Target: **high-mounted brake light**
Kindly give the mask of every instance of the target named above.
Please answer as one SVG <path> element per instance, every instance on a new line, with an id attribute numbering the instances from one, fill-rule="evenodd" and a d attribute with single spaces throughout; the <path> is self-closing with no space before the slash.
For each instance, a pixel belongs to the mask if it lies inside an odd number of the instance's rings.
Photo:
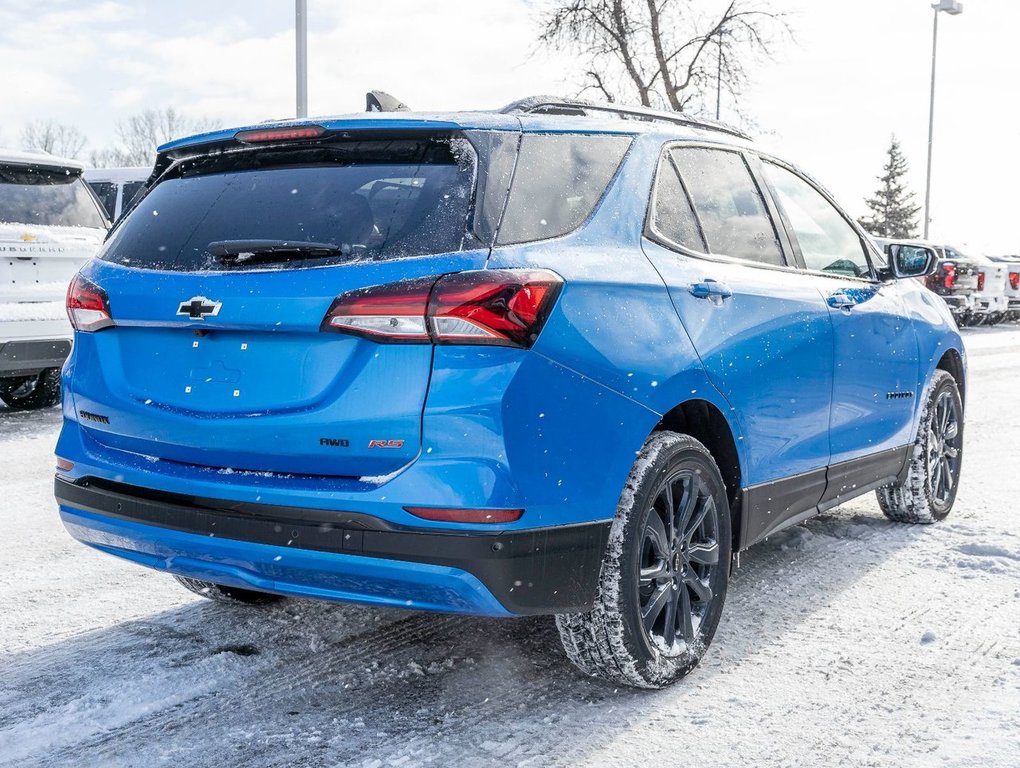
<path id="1" fill-rule="evenodd" d="M 1020 290 L 1020 272 L 1010 272 L 1008 278 L 1010 286 L 1013 290 Z"/>
<path id="2" fill-rule="evenodd" d="M 986 277 L 985 272 L 981 271 L 983 272 L 979 272 L 977 282 L 977 291 L 984 291 Z"/>
<path id="3" fill-rule="evenodd" d="M 944 263 L 943 268 L 945 273 L 943 283 L 945 289 L 953 289 L 955 285 L 956 267 L 954 263 Z"/>
<path id="4" fill-rule="evenodd" d="M 317 138 L 324 134 L 325 130 L 322 126 L 314 125 L 259 129 L 241 131 L 235 134 L 235 140 L 247 143 L 253 143 Z"/>
<path id="5" fill-rule="evenodd" d="M 520 519 L 524 512 L 524 509 L 477 509 L 455 508 L 405 507 L 406 511 L 417 517 L 434 521 L 460 523 L 494 524 L 514 522 Z"/>
<path id="6" fill-rule="evenodd" d="M 66 308 L 72 327 L 79 331 L 94 332 L 113 325 L 108 296 L 104 290 L 79 274 L 72 281 L 68 289 L 66 300 Z"/>
<path id="7" fill-rule="evenodd" d="M 477 270 L 371 287 L 343 294 L 334 301 L 322 322 L 321 329 L 351 333 L 382 341 L 452 344 L 472 344 L 529 347 L 534 343 L 562 286 L 562 278 L 549 270 Z"/>

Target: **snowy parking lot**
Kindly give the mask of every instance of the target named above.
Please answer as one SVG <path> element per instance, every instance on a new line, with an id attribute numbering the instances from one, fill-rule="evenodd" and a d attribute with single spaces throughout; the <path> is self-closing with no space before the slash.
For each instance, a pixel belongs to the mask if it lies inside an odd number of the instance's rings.
<path id="1" fill-rule="evenodd" d="M 636 693 L 585 679 L 564 659 L 551 619 L 485 620 L 292 600 L 271 608 L 228 608 L 195 597 L 165 576 L 86 549 L 63 532 L 52 496 L 52 453 L 60 412 L 0 414 L 0 765 L 191 765 L 692 765 L 1016 766 L 1020 756 L 1020 536 L 1017 483 L 1020 472 L 1020 327 L 977 328 L 966 333 L 970 370 L 963 480 L 955 510 L 945 523 L 930 527 L 890 524 L 870 495 L 782 533 L 743 555 L 715 642 L 698 670 L 671 690 Z"/>

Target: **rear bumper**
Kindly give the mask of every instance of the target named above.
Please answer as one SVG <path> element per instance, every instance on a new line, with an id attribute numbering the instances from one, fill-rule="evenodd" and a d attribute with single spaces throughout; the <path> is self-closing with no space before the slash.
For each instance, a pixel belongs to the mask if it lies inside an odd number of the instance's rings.
<path id="1" fill-rule="evenodd" d="M 606 522 L 495 532 L 438 531 L 399 527 L 369 515 L 203 498 L 156 491 L 90 478 L 71 481 L 56 477 L 55 492 L 63 522 L 73 537 L 98 549 L 153 568 L 218 583 L 290 595 L 447 612 L 500 616 L 578 612 L 591 608 L 610 525 Z"/>
<path id="2" fill-rule="evenodd" d="M 30 375 L 39 373 L 45 369 L 61 367 L 71 351 L 71 342 L 67 339 L 34 340 L 0 341 L 0 377 Z"/>

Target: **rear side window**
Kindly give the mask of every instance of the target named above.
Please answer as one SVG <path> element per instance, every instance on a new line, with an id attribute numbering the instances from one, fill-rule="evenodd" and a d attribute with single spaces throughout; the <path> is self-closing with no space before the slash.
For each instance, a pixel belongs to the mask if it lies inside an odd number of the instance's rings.
<path id="1" fill-rule="evenodd" d="M 0 166 L 0 222 L 54 226 L 105 228 L 106 222 L 96 202 L 80 177 L 61 170 L 35 168 L 31 166 Z"/>
<path id="2" fill-rule="evenodd" d="M 701 252 L 708 251 L 688 195 L 682 183 L 670 152 L 666 152 L 660 161 L 652 209 L 652 223 L 654 231 L 668 240 L 689 249 Z"/>
<path id="3" fill-rule="evenodd" d="M 117 185 L 112 182 L 87 182 L 99 199 L 103 206 L 108 217 L 112 219 L 116 211 Z"/>
<path id="4" fill-rule="evenodd" d="M 145 195 L 108 240 L 100 257 L 117 263 L 154 269 L 192 271 L 215 270 L 245 265 L 244 259 L 230 263 L 215 255 L 216 243 L 262 241 L 334 245 L 335 254 L 293 252 L 260 263 L 260 268 L 301 267 L 361 260 L 381 260 L 460 251 L 465 243 L 475 175 L 474 152 L 465 139 L 400 140 L 351 142 L 335 146 L 241 153 L 236 157 L 207 159 L 156 185 Z"/>
<path id="5" fill-rule="evenodd" d="M 869 277 L 871 270 L 861 238 L 839 211 L 818 191 L 805 180 L 786 169 L 770 162 L 764 162 L 765 173 L 776 192 L 798 242 L 807 269 L 854 277 Z"/>
<path id="6" fill-rule="evenodd" d="M 679 147 L 670 152 L 679 172 L 696 215 L 708 252 L 745 260 L 777 265 L 785 263 L 775 230 L 759 190 L 744 159 L 738 152 L 690 147 Z M 679 243 L 700 251 L 696 243 L 684 243 Z"/>
<path id="7" fill-rule="evenodd" d="M 520 149 L 509 197 L 496 244 L 501 245 L 534 241 L 561 236 L 575 230 L 588 218 L 607 189 L 632 141 L 630 136 L 586 134 L 541 134 L 527 133 L 522 136 Z"/>

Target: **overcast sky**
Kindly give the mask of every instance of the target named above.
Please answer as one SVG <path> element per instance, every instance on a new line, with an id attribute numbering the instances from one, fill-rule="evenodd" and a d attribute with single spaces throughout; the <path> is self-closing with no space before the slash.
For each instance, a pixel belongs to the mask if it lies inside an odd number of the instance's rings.
<path id="1" fill-rule="evenodd" d="M 26 121 L 46 119 L 76 124 L 98 149 L 113 141 L 116 121 L 150 106 L 173 106 L 191 115 L 210 117 L 229 125 L 292 115 L 294 108 L 293 2 L 289 0 L 156 0 L 134 3 L 90 0 L 0 0 L 0 144 L 17 146 Z M 759 67 L 741 108 L 757 121 L 769 149 L 799 164 L 830 188 L 852 215 L 864 214 L 863 198 L 874 191 L 890 136 L 896 133 L 911 164 L 910 182 L 920 203 L 923 195 L 933 12 L 927 0 L 773 0 L 773 8 L 792 11 L 796 41 L 780 50 L 776 62 Z M 496 108 L 523 95 L 576 91 L 571 59 L 535 51 L 535 0 L 309 0 L 310 114 L 332 114 L 362 110 L 365 90 L 386 89 L 417 109 Z M 965 0 L 965 12 L 957 17 L 940 16 L 939 59 L 931 236 L 991 253 L 1020 253 L 1017 182 L 1020 175 L 1020 60 L 1016 38 L 1020 30 L 1020 3 L 1015 0 Z"/>

